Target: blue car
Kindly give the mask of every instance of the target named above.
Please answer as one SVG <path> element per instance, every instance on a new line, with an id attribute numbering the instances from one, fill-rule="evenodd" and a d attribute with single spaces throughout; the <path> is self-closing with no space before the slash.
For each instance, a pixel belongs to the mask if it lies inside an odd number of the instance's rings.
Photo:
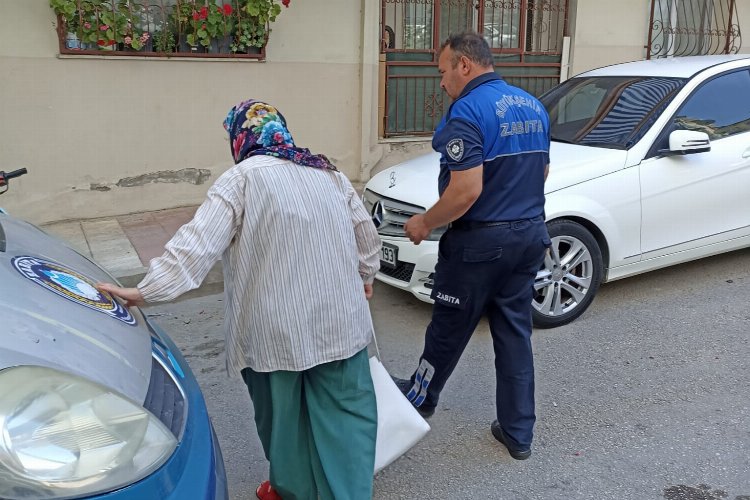
<path id="1" fill-rule="evenodd" d="M 115 281 L 106 271 L 62 242 L 49 236 L 35 226 L 0 212 L 0 499 L 99 498 L 110 500 L 131 499 L 224 499 L 228 497 L 223 458 L 199 387 L 185 359 L 166 333 L 150 322 L 137 308 L 127 309 L 115 298 L 94 288 L 95 283 Z M 0 195 L 12 175 L 0 173 Z"/>

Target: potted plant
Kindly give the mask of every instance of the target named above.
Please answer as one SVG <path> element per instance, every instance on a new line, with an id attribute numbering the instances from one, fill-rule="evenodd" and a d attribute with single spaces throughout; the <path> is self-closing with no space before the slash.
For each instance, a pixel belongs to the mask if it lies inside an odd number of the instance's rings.
<path id="1" fill-rule="evenodd" d="M 205 51 L 220 52 L 222 46 L 228 47 L 229 43 L 226 39 L 232 34 L 235 24 L 232 17 L 233 9 L 230 4 L 218 5 L 202 6 L 192 14 L 193 37 L 188 36 L 188 43 L 192 45 L 200 45 Z"/>
<path id="2" fill-rule="evenodd" d="M 58 16 L 62 24 L 58 28 L 65 34 L 66 48 L 73 49 L 81 49 L 87 47 L 83 41 L 85 28 L 84 25 L 90 26 L 94 16 L 94 2 L 84 0 L 80 1 L 76 0 L 50 0 L 50 6 Z"/>
<path id="3" fill-rule="evenodd" d="M 232 42 L 232 36 L 234 32 L 236 24 L 232 5 L 227 3 L 221 6 L 217 5 L 216 8 L 209 17 L 210 23 L 214 30 L 214 51 L 228 53 Z"/>
<path id="4" fill-rule="evenodd" d="M 153 36 L 153 47 L 156 52 L 161 53 L 165 53 L 174 52 L 176 45 L 176 38 L 169 22 L 166 20 L 158 27 Z"/>
<path id="5" fill-rule="evenodd" d="M 126 36 L 129 32 L 132 33 L 132 25 L 126 13 L 128 11 L 123 11 L 123 4 L 118 5 L 113 2 L 110 6 L 105 4 L 96 11 L 98 25 L 92 25 L 93 32 L 87 41 L 94 42 L 102 49 L 107 50 L 116 50 L 117 43 L 123 43 Z"/>
<path id="6" fill-rule="evenodd" d="M 270 28 L 270 23 L 275 21 L 281 10 L 281 6 L 274 0 L 240 0 L 240 10 L 236 24 L 234 38 L 231 48 L 231 52 L 257 52 L 266 45 Z M 288 8 L 291 0 L 281 0 L 281 5 Z"/>
<path id="7" fill-rule="evenodd" d="M 118 43 L 124 43 L 124 38 L 129 34 L 133 36 L 132 24 L 129 15 L 129 2 L 125 0 L 50 0 L 50 6 L 60 17 L 68 33 L 74 33 L 80 42 L 106 50 L 115 50 Z M 141 38 L 142 33 L 136 35 Z"/>
<path id="8" fill-rule="evenodd" d="M 170 9 L 169 18 L 164 18 L 166 10 L 163 4 L 159 21 L 150 13 L 149 5 L 129 0 L 49 0 L 50 5 L 59 17 L 58 31 L 67 48 L 85 48 L 90 47 L 110 50 L 171 52 L 178 47 L 181 52 L 208 52 L 259 53 L 267 43 L 271 23 L 275 21 L 281 10 L 281 6 L 288 7 L 291 0 L 227 0 L 223 5 L 203 0 L 177 0 Z"/>
<path id="9" fill-rule="evenodd" d="M 200 18 L 200 12 L 194 1 L 186 0 L 178 0 L 172 11 L 171 17 L 172 23 L 177 29 L 179 50 L 184 52 L 197 51 L 197 34 Z"/>

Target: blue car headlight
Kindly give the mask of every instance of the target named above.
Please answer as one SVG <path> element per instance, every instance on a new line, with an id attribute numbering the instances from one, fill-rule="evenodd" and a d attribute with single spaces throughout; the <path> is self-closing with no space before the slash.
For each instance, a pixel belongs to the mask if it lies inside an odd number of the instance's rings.
<path id="1" fill-rule="evenodd" d="M 139 404 L 101 385 L 77 376 L 45 367 L 21 366 L 0 370 L 0 384 L 3 394 L 0 400 L 0 498 L 16 499 L 27 498 L 63 498 L 90 495 L 115 490 L 150 475 L 170 457 L 177 444 L 175 437 L 166 426 Z"/>

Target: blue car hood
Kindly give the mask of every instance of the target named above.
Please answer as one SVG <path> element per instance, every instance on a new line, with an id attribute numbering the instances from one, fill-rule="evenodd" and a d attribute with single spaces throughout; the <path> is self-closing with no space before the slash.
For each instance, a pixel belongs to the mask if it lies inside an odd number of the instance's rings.
<path id="1" fill-rule="evenodd" d="M 108 295 L 102 295 L 93 288 L 94 283 L 115 281 L 106 271 L 59 240 L 48 235 L 35 226 L 0 213 L 0 349 L 0 369 L 21 365 L 40 365 L 72 373 L 99 383 L 142 404 L 146 394 L 150 378 L 152 359 L 151 332 L 145 319 L 137 308 L 129 310 Z"/>

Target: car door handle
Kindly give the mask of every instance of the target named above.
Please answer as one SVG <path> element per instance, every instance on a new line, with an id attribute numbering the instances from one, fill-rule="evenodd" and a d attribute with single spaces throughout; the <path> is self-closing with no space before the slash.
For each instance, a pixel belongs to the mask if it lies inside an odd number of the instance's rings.
<path id="1" fill-rule="evenodd" d="M 750 147 L 743 152 L 742 157 L 744 159 L 750 158 Z"/>

